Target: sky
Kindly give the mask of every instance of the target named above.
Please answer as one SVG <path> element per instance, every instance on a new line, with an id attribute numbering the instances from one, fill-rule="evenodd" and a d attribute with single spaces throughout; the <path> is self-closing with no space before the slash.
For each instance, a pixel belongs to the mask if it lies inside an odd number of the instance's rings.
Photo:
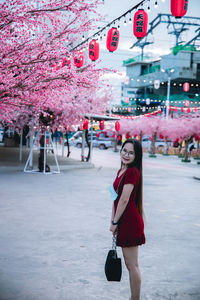
<path id="1" fill-rule="evenodd" d="M 123 61 L 129 58 L 137 56 L 141 53 L 138 47 L 131 49 L 130 48 L 137 40 L 133 34 L 133 24 L 128 23 L 129 15 L 126 21 L 128 25 L 124 28 L 123 24 L 124 18 L 120 21 L 120 37 L 118 49 L 115 52 L 111 53 L 106 49 L 106 38 L 103 38 L 102 42 L 100 42 L 100 66 L 114 69 L 122 73 L 120 75 L 112 73 L 106 75 L 106 79 L 108 79 L 113 91 L 115 102 L 120 103 L 121 97 L 121 82 L 124 81 L 125 75 L 125 67 L 122 67 Z M 171 26 L 168 30 L 167 28 L 167 24 L 162 24 L 154 30 L 153 35 L 149 36 L 148 41 L 149 41 L 154 43 L 145 47 L 144 54 L 156 59 L 163 55 L 170 53 L 170 48 L 175 45 L 175 37 L 167 32 L 173 31 Z M 111 21 L 119 16 L 140 2 L 139 0 L 104 0 L 102 5 L 99 6 L 98 11 L 101 15 L 105 16 L 105 20 L 97 24 L 96 23 L 96 28 L 103 27 Z M 159 13 L 171 14 L 170 7 L 170 0 L 158 0 L 158 8 L 154 7 L 155 0 L 150 0 L 150 12 L 148 15 L 150 23 Z M 189 0 L 188 10 L 186 16 L 195 17 L 200 17 L 200 0 Z M 182 38 L 183 42 L 190 40 L 197 27 L 191 26 L 191 29 L 183 33 Z M 148 2 L 143 7 L 147 12 Z M 132 12 L 131 16 L 133 20 L 134 12 Z"/>

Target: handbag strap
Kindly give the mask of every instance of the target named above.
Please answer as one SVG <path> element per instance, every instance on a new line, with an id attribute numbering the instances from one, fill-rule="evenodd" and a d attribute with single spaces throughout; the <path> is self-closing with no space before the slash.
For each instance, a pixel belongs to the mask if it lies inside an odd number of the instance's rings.
<path id="1" fill-rule="evenodd" d="M 113 237 L 112 246 L 112 250 L 116 250 L 116 244 L 117 236 L 117 232 Z"/>

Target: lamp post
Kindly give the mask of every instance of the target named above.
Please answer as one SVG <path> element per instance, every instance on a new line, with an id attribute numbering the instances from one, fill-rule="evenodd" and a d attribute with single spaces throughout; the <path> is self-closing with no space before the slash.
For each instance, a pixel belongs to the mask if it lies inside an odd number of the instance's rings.
<path id="1" fill-rule="evenodd" d="M 170 69 L 164 70 L 166 69 L 161 69 L 161 72 L 165 73 L 166 75 L 167 73 L 168 78 L 167 89 L 167 93 L 166 108 L 166 119 L 168 119 L 169 113 L 169 108 L 170 92 L 171 76 L 171 75 L 174 71 L 174 69 Z"/>

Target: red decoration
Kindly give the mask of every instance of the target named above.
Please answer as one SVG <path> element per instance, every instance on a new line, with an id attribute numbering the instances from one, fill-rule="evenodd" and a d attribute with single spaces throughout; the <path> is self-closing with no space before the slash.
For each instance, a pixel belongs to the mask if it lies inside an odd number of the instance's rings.
<path id="1" fill-rule="evenodd" d="M 184 112 L 184 108 L 182 106 L 181 111 L 182 112 Z"/>
<path id="2" fill-rule="evenodd" d="M 90 40 L 89 47 L 89 57 L 92 61 L 96 61 L 99 57 L 99 44 L 96 40 L 92 40 L 91 42 Z"/>
<path id="3" fill-rule="evenodd" d="M 122 139 L 121 135 L 118 135 L 117 138 L 118 141 L 121 141 L 121 137 Z"/>
<path id="4" fill-rule="evenodd" d="M 174 111 L 177 112 L 178 110 L 178 108 L 176 107 L 174 107 Z"/>
<path id="5" fill-rule="evenodd" d="M 189 84 L 188 82 L 185 82 L 183 85 L 184 92 L 188 92 L 189 90 L 190 85 Z"/>
<path id="6" fill-rule="evenodd" d="M 103 130 L 105 126 L 104 125 L 104 121 L 102 119 L 99 123 L 99 129 L 102 130 Z"/>
<path id="7" fill-rule="evenodd" d="M 163 135 L 161 134 L 159 135 L 160 139 L 163 139 Z"/>
<path id="8" fill-rule="evenodd" d="M 195 106 L 194 111 L 197 112 L 197 107 L 196 108 Z"/>
<path id="9" fill-rule="evenodd" d="M 119 32 L 116 27 L 115 29 L 114 27 L 112 28 L 108 31 L 107 38 L 106 46 L 107 48 L 110 52 L 114 52 L 117 48 L 118 46 L 120 33 Z"/>
<path id="10" fill-rule="evenodd" d="M 187 113 L 191 113 L 189 112 L 191 111 L 189 107 L 188 106 Z"/>
<path id="11" fill-rule="evenodd" d="M 81 132 L 83 129 L 83 124 L 79 124 L 81 125 L 79 127 Z"/>
<path id="12" fill-rule="evenodd" d="M 62 62 L 61 68 L 62 67 L 68 66 L 69 69 L 71 69 L 71 62 L 70 58 L 64 58 Z"/>
<path id="13" fill-rule="evenodd" d="M 172 106 L 169 106 L 169 111 L 172 111 Z"/>
<path id="14" fill-rule="evenodd" d="M 116 120 L 115 126 L 115 130 L 118 131 L 120 130 L 120 123 L 117 121 Z"/>
<path id="15" fill-rule="evenodd" d="M 153 113 L 154 117 L 156 114 L 156 112 L 154 110 Z"/>
<path id="16" fill-rule="evenodd" d="M 186 14 L 188 7 L 188 0 L 171 0 L 171 11 L 172 15 L 176 17 L 176 18 L 180 18 L 184 16 Z"/>
<path id="17" fill-rule="evenodd" d="M 78 68 L 82 67 L 83 65 L 83 54 L 80 50 L 80 52 L 78 51 L 74 56 L 74 65 Z"/>
<path id="18" fill-rule="evenodd" d="M 195 141 L 198 141 L 200 138 L 198 135 L 195 135 L 194 139 L 195 137 Z"/>
<path id="19" fill-rule="evenodd" d="M 158 113 L 161 114 L 161 110 L 158 110 Z"/>
<path id="20" fill-rule="evenodd" d="M 129 139 L 131 137 L 128 132 L 127 134 L 126 132 L 125 137 L 127 139 Z"/>
<path id="21" fill-rule="evenodd" d="M 190 103 L 187 99 L 185 102 L 185 106 L 187 106 L 188 107 Z"/>
<path id="22" fill-rule="evenodd" d="M 54 70 L 55 71 L 56 71 L 60 68 L 59 67 L 58 63 L 54 64 L 52 65 L 54 66 L 52 66 Z"/>
<path id="23" fill-rule="evenodd" d="M 139 39 L 144 37 L 145 36 L 147 32 L 148 22 L 148 15 L 142 8 L 135 13 L 133 23 L 133 32 L 135 36 Z"/>
<path id="24" fill-rule="evenodd" d="M 89 121 L 88 120 L 84 120 L 83 128 L 84 130 L 88 130 L 89 126 Z"/>

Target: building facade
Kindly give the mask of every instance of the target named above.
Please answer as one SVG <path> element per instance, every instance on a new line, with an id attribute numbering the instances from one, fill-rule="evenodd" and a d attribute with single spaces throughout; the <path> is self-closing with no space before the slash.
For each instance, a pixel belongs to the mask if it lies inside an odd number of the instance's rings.
<path id="1" fill-rule="evenodd" d="M 146 113 L 150 113 L 157 110 L 165 111 L 166 107 L 167 93 L 168 91 L 169 106 L 171 112 L 175 111 L 180 114 L 184 108 L 191 108 L 191 111 L 200 106 L 200 51 L 196 51 L 195 49 L 182 49 L 176 54 L 172 53 L 161 57 L 160 59 L 152 61 L 148 57 L 144 57 L 142 61 L 138 57 L 123 61 L 123 65 L 126 69 L 126 80 L 121 86 L 121 105 L 113 107 L 113 113 L 116 113 L 130 115 L 138 115 Z M 184 92 L 185 82 L 189 83 L 189 90 Z"/>

